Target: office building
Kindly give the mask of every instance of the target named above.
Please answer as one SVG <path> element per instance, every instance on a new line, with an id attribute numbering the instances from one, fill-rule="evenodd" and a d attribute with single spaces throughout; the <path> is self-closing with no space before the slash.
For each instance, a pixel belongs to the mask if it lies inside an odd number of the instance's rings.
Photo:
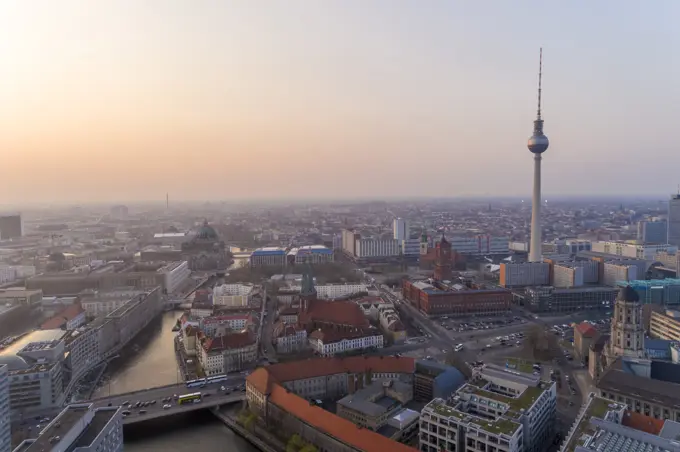
<path id="1" fill-rule="evenodd" d="M 164 279 L 163 282 L 163 286 L 167 294 L 172 294 L 185 288 L 189 279 L 191 272 L 187 261 L 179 261 L 175 262 L 172 262 L 158 269 L 157 272 L 162 274 Z"/>
<path id="2" fill-rule="evenodd" d="M 355 252 L 354 256 L 358 259 L 382 258 L 395 257 L 400 254 L 400 241 L 393 239 L 361 238 L 355 240 Z"/>
<path id="3" fill-rule="evenodd" d="M 299 265 L 305 263 L 316 264 L 329 263 L 334 261 L 334 254 L 332 250 L 322 245 L 308 245 L 296 248 L 292 248 L 287 254 L 287 263 L 290 265 Z"/>
<path id="4" fill-rule="evenodd" d="M 510 288 L 530 286 L 541 286 L 550 284 L 550 264 L 543 262 L 527 262 L 523 263 L 504 263 L 500 264 L 500 269 L 499 284 L 503 287 Z"/>
<path id="5" fill-rule="evenodd" d="M 449 240 L 453 249 L 458 253 L 466 255 L 482 256 L 500 254 L 510 254 L 509 241 L 508 237 L 495 237 L 488 235 L 478 235 L 470 237 L 451 237 Z"/>
<path id="6" fill-rule="evenodd" d="M 83 291 L 79 296 L 82 308 L 85 310 L 87 316 L 94 318 L 108 315 L 130 301 L 130 299 L 143 294 L 147 292 L 141 290 L 137 290 L 132 288 L 121 288 L 112 290 L 91 290 Z"/>
<path id="7" fill-rule="evenodd" d="M 418 258 L 420 254 L 421 247 L 421 243 L 420 239 L 416 238 L 408 238 L 400 242 L 401 246 L 401 253 L 404 257 L 409 258 Z"/>
<path id="8" fill-rule="evenodd" d="M 382 333 L 374 328 L 358 328 L 351 331 L 338 331 L 337 329 L 325 328 L 313 331 L 308 336 L 309 345 L 319 356 L 328 357 L 350 352 L 357 352 L 362 350 L 383 348 L 384 344 L 384 338 Z"/>
<path id="9" fill-rule="evenodd" d="M 355 257 L 356 245 L 356 240 L 360 239 L 360 235 L 352 229 L 343 229 L 341 237 L 342 237 L 342 248 L 345 254 L 351 257 Z"/>
<path id="10" fill-rule="evenodd" d="M 23 225 L 21 215 L 6 215 L 4 216 L 0 216 L 0 240 L 7 240 L 12 239 L 19 238 L 23 236 Z"/>
<path id="11" fill-rule="evenodd" d="M 277 247 L 266 247 L 257 249 L 250 255 L 250 263 L 251 267 L 282 267 L 286 265 L 286 253 L 285 249 Z"/>
<path id="12" fill-rule="evenodd" d="M 662 312 L 652 311 L 650 318 L 650 325 L 649 329 L 650 335 L 654 338 L 674 341 L 680 343 L 680 311 L 672 310 L 666 310 Z"/>
<path id="13" fill-rule="evenodd" d="M 584 282 L 583 267 L 575 263 L 564 262 L 562 263 L 553 265 L 553 286 L 557 288 L 570 288 L 583 286 Z"/>
<path id="14" fill-rule="evenodd" d="M 668 230 L 667 243 L 676 247 L 680 247 L 680 194 L 671 195 L 668 208 L 668 224 L 667 226 Z"/>
<path id="15" fill-rule="evenodd" d="M 637 229 L 637 240 L 647 244 L 663 244 L 667 243 L 668 235 L 668 223 L 665 221 L 658 221 L 660 220 L 652 221 L 644 220 L 638 222 Z"/>
<path id="16" fill-rule="evenodd" d="M 571 288 L 557 288 L 550 286 L 542 286 L 540 287 L 528 287 L 525 292 L 524 302 L 524 306 L 528 309 L 534 312 L 561 312 L 565 313 L 586 310 L 608 310 L 613 304 L 619 289 L 605 286 L 587 286 Z"/>
<path id="17" fill-rule="evenodd" d="M 421 402 L 428 402 L 435 398 L 440 398 L 446 400 L 465 383 L 465 376 L 455 367 L 443 364 L 433 360 L 423 359 L 416 361 L 416 365 L 414 377 L 414 399 Z"/>
<path id="18" fill-rule="evenodd" d="M 680 305 L 680 279 L 667 278 L 660 280 L 639 280 L 618 282 L 616 286 L 620 287 L 631 286 L 637 292 L 642 304 L 653 304 L 668 307 L 675 307 Z"/>
<path id="19" fill-rule="evenodd" d="M 254 363 L 257 357 L 257 343 L 252 333 L 248 331 L 225 334 L 221 336 L 211 337 L 201 333 L 197 336 L 196 345 L 196 354 L 203 370 L 207 376 L 214 376 L 236 371 L 240 371 Z"/>
<path id="20" fill-rule="evenodd" d="M 410 233 L 408 224 L 406 220 L 401 218 L 395 218 L 393 221 L 393 238 L 401 242 L 409 238 Z"/>
<path id="21" fill-rule="evenodd" d="M 484 315 L 489 316 L 506 314 L 511 307 L 512 293 L 508 289 L 486 288 L 482 286 L 470 286 L 459 284 L 447 285 L 436 281 L 431 284 L 424 281 L 404 281 L 402 287 L 402 295 L 404 300 L 427 315 L 449 315 L 453 316 Z"/>
<path id="22" fill-rule="evenodd" d="M 11 449 L 11 435 L 10 412 L 10 407 L 9 392 L 10 388 L 7 365 L 0 364 L 0 452 L 9 452 Z"/>
<path id="23" fill-rule="evenodd" d="M 612 262 L 605 262 L 603 265 L 603 275 L 602 284 L 612 286 L 621 281 L 633 281 L 639 279 L 638 271 L 640 267 L 637 265 L 632 265 L 624 261 L 616 261 Z"/>
<path id="24" fill-rule="evenodd" d="M 438 397 L 426 405 L 421 412 L 420 431 L 419 438 L 421 451 L 452 451 L 487 452 L 492 448 L 498 452 L 538 452 L 543 450 L 547 443 L 552 438 L 556 413 L 556 386 L 554 382 L 543 382 L 537 377 L 497 366 L 489 365 L 484 368 L 479 375 L 458 390 L 455 396 L 447 401 Z"/>
<path id="25" fill-rule="evenodd" d="M 655 254 L 662 252 L 673 252 L 677 251 L 678 247 L 670 244 L 645 244 L 633 241 L 632 242 L 616 241 L 598 241 L 592 243 L 592 251 L 596 253 L 601 253 L 651 261 L 655 259 Z"/>
<path id="26" fill-rule="evenodd" d="M 123 407 L 106 407 L 96 408 L 91 404 L 75 404 L 68 406 L 41 431 L 33 431 L 37 436 L 31 439 L 24 440 L 13 452 L 57 452 L 66 451 L 89 452 L 123 452 Z"/>

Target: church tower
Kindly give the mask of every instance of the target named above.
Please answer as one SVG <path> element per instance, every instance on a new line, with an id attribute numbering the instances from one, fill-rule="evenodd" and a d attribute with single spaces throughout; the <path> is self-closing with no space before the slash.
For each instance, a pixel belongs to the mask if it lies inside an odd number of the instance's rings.
<path id="1" fill-rule="evenodd" d="M 452 266 L 452 259 L 451 261 L 452 251 L 451 245 L 447 240 L 442 232 L 442 239 L 436 244 L 435 253 L 435 261 L 434 280 L 441 281 L 451 280 L 452 274 L 451 268 Z"/>
<path id="2" fill-rule="evenodd" d="M 642 313 L 642 305 L 640 302 L 638 293 L 629 285 L 620 289 L 616 299 L 611 326 L 610 349 L 612 357 L 644 358 L 644 331 Z"/>
<path id="3" fill-rule="evenodd" d="M 309 308 L 311 302 L 317 299 L 317 293 L 314 282 L 311 266 L 307 260 L 304 265 L 303 273 L 302 277 L 300 297 L 300 307 L 302 312 L 306 312 Z"/>

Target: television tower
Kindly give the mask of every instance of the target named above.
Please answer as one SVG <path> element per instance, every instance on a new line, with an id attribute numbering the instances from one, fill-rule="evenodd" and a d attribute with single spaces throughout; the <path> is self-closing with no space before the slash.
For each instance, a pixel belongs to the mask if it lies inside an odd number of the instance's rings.
<path id="1" fill-rule="evenodd" d="M 532 207 L 531 232 L 529 255 L 529 262 L 542 262 L 542 234 L 540 214 L 541 206 L 541 165 L 542 155 L 547 149 L 549 145 L 549 141 L 543 132 L 543 120 L 541 116 L 542 68 L 542 49 L 541 47 L 539 61 L 538 94 L 538 101 L 537 118 L 534 122 L 534 128 L 532 136 L 528 139 L 528 148 L 534 156 L 534 173 Z"/>

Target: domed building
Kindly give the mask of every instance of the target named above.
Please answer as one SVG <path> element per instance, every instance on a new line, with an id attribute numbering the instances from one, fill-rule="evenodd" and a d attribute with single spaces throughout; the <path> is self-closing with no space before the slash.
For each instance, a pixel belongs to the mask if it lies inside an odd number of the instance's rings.
<path id="1" fill-rule="evenodd" d="M 188 234 L 189 240 L 183 243 L 181 247 L 183 259 L 187 261 L 190 269 L 200 271 L 225 270 L 231 264 L 231 255 L 213 227 L 205 220 L 203 224 Z"/>

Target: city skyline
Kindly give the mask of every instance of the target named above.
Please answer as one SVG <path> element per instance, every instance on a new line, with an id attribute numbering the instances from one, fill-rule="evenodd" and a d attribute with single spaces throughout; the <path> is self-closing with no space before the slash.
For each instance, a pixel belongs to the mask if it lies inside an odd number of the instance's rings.
<path id="1" fill-rule="evenodd" d="M 4 75 L 0 90 L 0 147 L 9 163 L 0 169 L 3 204 L 163 200 L 167 191 L 175 201 L 286 198 L 336 199 L 509 196 L 529 199 L 531 191 L 531 161 L 524 144 L 535 115 L 536 55 L 539 47 L 546 49 L 544 112 L 550 123 L 551 150 L 543 168 L 543 196 L 657 196 L 662 199 L 676 190 L 678 158 L 670 141 L 680 106 L 679 65 L 669 58 L 680 39 L 672 22 L 680 6 L 673 2 L 658 2 L 653 10 L 628 2 L 593 4 L 546 5 L 531 1 L 497 7 L 491 12 L 481 4 L 414 6 L 406 2 L 296 4 L 257 6 L 248 2 L 187 4 L 179 1 L 105 2 L 97 5 L 77 0 L 62 2 L 8 2 L 0 6 L 0 69 Z M 653 174 L 655 185 L 639 175 Z"/>

